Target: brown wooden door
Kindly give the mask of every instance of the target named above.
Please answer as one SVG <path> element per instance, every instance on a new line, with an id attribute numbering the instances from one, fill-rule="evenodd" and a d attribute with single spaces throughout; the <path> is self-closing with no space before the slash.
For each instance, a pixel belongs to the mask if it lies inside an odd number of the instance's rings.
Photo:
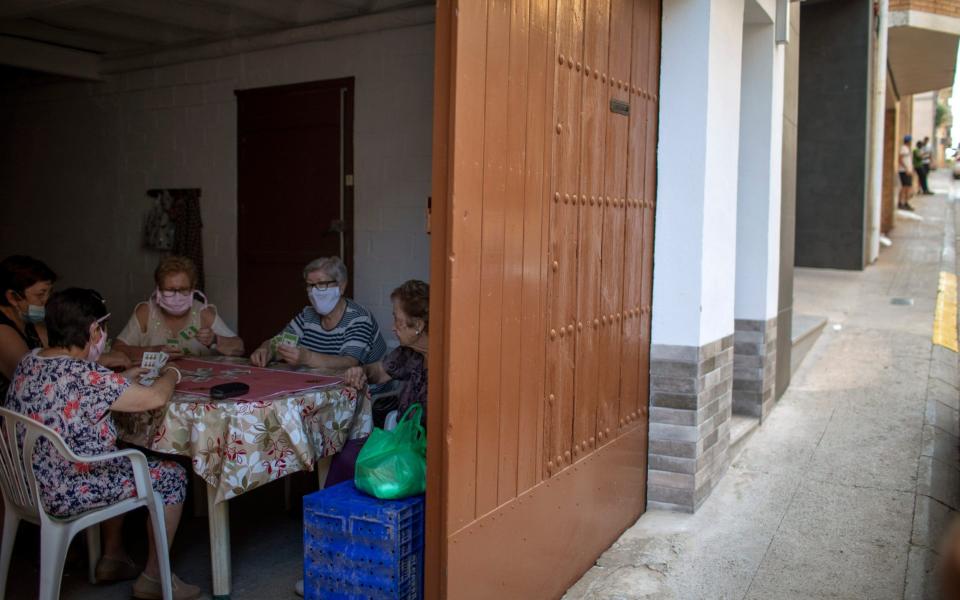
<path id="1" fill-rule="evenodd" d="M 238 91 L 238 281 L 240 334 L 251 349 L 274 334 L 308 302 L 302 282 L 302 269 L 307 262 L 321 256 L 341 256 L 350 268 L 352 258 L 352 186 L 346 185 L 346 176 L 352 173 L 352 135 L 353 79 L 327 81 Z"/>
<path id="2" fill-rule="evenodd" d="M 434 221 L 432 295 L 431 403 L 429 451 L 427 589 L 433 596 L 460 600 L 476 598 L 558 598 L 645 508 L 650 313 L 660 18 L 660 0 L 478 0 L 438 9 L 434 163 Z"/>

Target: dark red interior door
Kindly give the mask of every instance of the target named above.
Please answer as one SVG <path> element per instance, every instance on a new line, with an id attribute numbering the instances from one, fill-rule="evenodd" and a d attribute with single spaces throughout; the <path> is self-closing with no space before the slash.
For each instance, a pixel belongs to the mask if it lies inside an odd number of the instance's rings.
<path id="1" fill-rule="evenodd" d="M 353 78 L 238 91 L 238 265 L 239 331 L 251 350 L 274 334 L 308 302 L 301 278 L 303 266 L 315 257 L 341 255 L 352 272 L 352 184 L 352 132 Z"/>

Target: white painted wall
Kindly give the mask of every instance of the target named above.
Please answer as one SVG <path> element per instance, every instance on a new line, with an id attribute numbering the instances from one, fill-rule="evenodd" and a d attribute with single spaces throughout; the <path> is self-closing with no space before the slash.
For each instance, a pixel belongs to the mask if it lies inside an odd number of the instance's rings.
<path id="1" fill-rule="evenodd" d="M 773 318 L 778 311 L 781 184 L 784 47 L 775 43 L 775 28 L 771 22 L 766 24 L 749 24 L 744 27 L 740 123 L 736 249 L 736 284 L 735 315 L 737 319 L 764 320 Z"/>
<path id="2" fill-rule="evenodd" d="M 916 141 L 921 140 L 925 137 L 930 137 L 932 143 L 934 139 L 934 129 L 937 91 L 933 91 L 913 95 L 913 112 L 911 133 L 913 137 L 913 141 L 910 147 L 915 147 Z"/>
<path id="3" fill-rule="evenodd" d="M 744 0 L 672 0 L 663 4 L 661 85 L 659 125 L 657 212 L 654 263 L 652 343 L 696 346 L 733 334 L 734 288 L 740 98 L 740 71 Z"/>
<path id="4" fill-rule="evenodd" d="M 769 201 L 767 259 L 766 271 L 767 275 L 767 283 L 765 292 L 767 319 L 777 316 L 779 309 L 779 288 L 781 256 L 781 239 L 782 179 L 784 152 L 783 147 L 783 118 L 785 102 L 786 47 L 782 44 L 775 44 L 771 98 L 772 109 L 771 149 L 769 161 L 771 177 L 769 183 Z M 776 35 L 776 27 L 772 31 Z"/>
<path id="5" fill-rule="evenodd" d="M 95 287 L 105 294 L 118 321 L 126 319 L 135 303 L 150 293 L 157 254 L 141 249 L 141 222 L 149 203 L 144 191 L 156 187 L 201 187 L 208 294 L 232 325 L 237 317 L 236 108 L 234 90 L 351 76 L 355 77 L 355 298 L 372 309 L 387 332 L 391 323 L 388 291 L 407 278 L 429 278 L 429 236 L 424 233 L 424 207 L 430 191 L 433 72 L 433 25 L 426 25 L 288 46 L 222 58 L 130 72 L 103 84 L 65 83 L 0 94 L 0 255 L 25 252 L 46 260 L 62 277 L 62 284 Z M 251 347 L 260 340 L 246 340 Z"/>

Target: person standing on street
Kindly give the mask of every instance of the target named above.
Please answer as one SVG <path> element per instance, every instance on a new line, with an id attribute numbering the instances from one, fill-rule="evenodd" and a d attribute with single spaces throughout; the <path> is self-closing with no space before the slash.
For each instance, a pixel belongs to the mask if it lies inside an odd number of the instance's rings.
<path id="1" fill-rule="evenodd" d="M 924 195 L 933 195 L 933 192 L 929 188 L 928 182 L 929 182 L 928 176 L 931 171 L 932 154 L 929 137 L 924 137 L 921 149 L 922 176 L 921 181 Z"/>
<path id="2" fill-rule="evenodd" d="M 919 187 L 919 193 L 926 195 L 927 193 L 927 189 L 926 174 L 923 167 L 922 150 L 922 141 L 918 140 L 915 144 L 915 146 L 912 151 L 912 164 L 917 175 Z"/>
<path id="3" fill-rule="evenodd" d="M 910 210 L 914 210 L 909 203 L 913 188 L 913 165 L 911 147 L 912 136 L 908 134 L 903 139 L 903 143 L 900 148 L 898 159 L 898 170 L 901 186 L 898 199 L 898 209 Z"/>

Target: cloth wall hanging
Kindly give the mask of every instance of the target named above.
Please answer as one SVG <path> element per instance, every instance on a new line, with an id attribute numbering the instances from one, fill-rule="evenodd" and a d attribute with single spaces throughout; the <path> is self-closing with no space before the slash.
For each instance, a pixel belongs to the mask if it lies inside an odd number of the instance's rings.
<path id="1" fill-rule="evenodd" d="M 205 286 L 202 238 L 202 223 L 200 207 L 201 188 L 184 188 L 182 189 L 151 189 L 146 193 L 154 200 L 155 204 L 148 213 L 145 225 L 145 244 L 148 248 L 188 257 L 195 263 L 197 270 L 197 289 L 203 290 Z"/>
<path id="2" fill-rule="evenodd" d="M 144 246 L 152 250 L 169 252 L 173 249 L 176 228 L 168 212 L 171 199 L 169 195 L 164 193 L 158 193 L 153 198 L 153 204 L 147 214 L 144 224 Z"/>

